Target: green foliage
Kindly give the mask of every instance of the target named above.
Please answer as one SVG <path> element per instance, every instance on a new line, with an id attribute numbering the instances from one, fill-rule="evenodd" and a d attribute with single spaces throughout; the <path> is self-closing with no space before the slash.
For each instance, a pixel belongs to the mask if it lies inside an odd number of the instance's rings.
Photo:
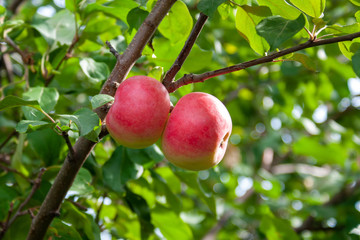
<path id="1" fill-rule="evenodd" d="M 155 0 L 88 1 L 65 0 L 63 6 L 57 1 L 24 1 L 15 12 L 10 6 L 13 1 L 3 1 L 0 11 L 0 235 L 7 220 L 15 215 L 21 204 L 27 201 L 21 212 L 6 230 L 3 239 L 25 239 L 31 223 L 31 213 L 36 214 L 69 152 L 69 145 L 74 145 L 81 136 L 96 143 L 78 174 L 60 209 L 60 216 L 53 219 L 45 239 L 202 239 L 209 234 L 216 239 L 356 239 L 360 234 L 359 168 L 360 140 L 359 100 L 360 70 L 360 39 L 318 46 L 288 54 L 271 62 L 208 79 L 202 83 L 191 84 L 182 87 L 170 95 L 173 105 L 185 94 L 197 91 L 210 93 L 224 102 L 232 117 L 233 129 L 226 155 L 222 162 L 212 169 L 198 172 L 182 170 L 165 161 L 159 142 L 145 149 L 128 149 L 119 145 L 108 135 L 99 141 L 99 135 L 104 124 L 92 110 L 113 102 L 114 98 L 106 94 L 99 94 L 104 82 L 112 73 L 116 60 L 104 42 L 109 41 L 120 54 L 124 53 L 155 4 Z M 360 32 L 360 1 L 284 0 L 178 0 L 164 19 L 127 76 L 147 75 L 160 80 L 175 61 L 201 12 L 209 17 L 188 57 L 174 79 L 178 79 L 186 74 L 201 74 L 255 59 L 307 42 L 312 34 L 317 36 L 314 41 Z M 38 186 L 36 178 L 41 168 L 46 168 Z M 30 199 L 26 200 L 34 186 L 38 187 Z M 305 225 L 306 231 L 295 232 Z"/>
<path id="2" fill-rule="evenodd" d="M 114 100 L 115 99 L 111 96 L 106 94 L 100 94 L 93 96 L 91 99 L 92 110 L 93 109 L 95 109 L 104 105 L 105 104 L 110 102 Z"/>
<path id="3" fill-rule="evenodd" d="M 305 25 L 305 18 L 302 14 L 295 20 L 288 20 L 278 16 L 273 16 L 266 18 L 259 23 L 256 28 L 257 32 L 260 36 L 264 37 L 269 44 L 272 51 L 281 46 L 282 43 L 291 38 L 302 29 Z"/>
<path id="4" fill-rule="evenodd" d="M 206 15 L 212 17 L 216 11 L 219 5 L 225 2 L 225 0 L 201 0 L 198 5 L 198 9 Z"/>

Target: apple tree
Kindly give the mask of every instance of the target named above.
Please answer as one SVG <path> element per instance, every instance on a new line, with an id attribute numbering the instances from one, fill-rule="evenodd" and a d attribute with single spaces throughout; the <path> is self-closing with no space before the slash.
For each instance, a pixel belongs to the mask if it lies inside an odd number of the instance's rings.
<path id="1" fill-rule="evenodd" d="M 360 1 L 290 0 L 93 0 L 1 0 L 0 9 L 0 239 L 182 239 L 357 239 L 360 234 L 360 117 Z M 158 135 L 148 147 L 130 148 L 119 144 L 119 139 L 129 140 L 130 135 L 110 136 L 106 126 L 109 109 L 117 103 L 116 91 L 124 80 L 134 76 L 146 76 L 157 80 L 174 107 L 181 105 L 182 119 L 164 128 L 177 132 L 180 137 L 189 132 L 195 133 L 194 143 L 203 143 L 189 152 L 202 151 L 213 136 L 207 132 L 223 128 L 214 120 L 205 133 L 190 125 L 182 124 L 200 108 L 193 106 L 195 92 L 214 95 L 230 114 L 233 130 L 224 139 L 228 142 L 225 155 L 218 165 L 199 171 L 186 170 L 170 163 L 163 154 L 180 162 L 186 140 L 163 145 Z M 146 101 L 133 106 L 147 109 L 145 116 L 131 118 L 139 121 L 145 129 L 150 128 L 144 119 L 155 119 L 159 110 L 171 108 L 163 105 L 150 109 L 151 103 Z M 221 110 L 211 117 L 224 117 Z M 203 104 L 204 109 L 211 111 L 213 107 Z M 133 97 L 141 95 L 132 89 Z M 189 102 L 181 104 L 186 95 Z"/>

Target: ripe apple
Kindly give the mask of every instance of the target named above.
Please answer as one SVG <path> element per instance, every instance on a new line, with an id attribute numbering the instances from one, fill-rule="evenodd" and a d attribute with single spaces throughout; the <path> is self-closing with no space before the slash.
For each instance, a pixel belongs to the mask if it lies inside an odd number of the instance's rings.
<path id="1" fill-rule="evenodd" d="M 111 136 L 120 144 L 126 147 L 133 148 L 145 148 L 155 143 L 160 138 L 166 123 L 170 109 L 170 99 L 167 91 L 163 84 L 155 79 L 145 76 L 135 76 L 129 78 L 121 83 L 116 92 L 114 102 L 106 117 L 106 126 Z"/>
<path id="2" fill-rule="evenodd" d="M 171 113 L 165 128 L 162 138 L 162 148 L 165 158 L 176 166 L 190 170 L 204 170 L 212 167 L 221 161 L 225 153 L 228 141 L 232 128 L 232 123 L 230 115 L 225 106 L 215 97 L 206 93 L 195 92 L 184 96 L 178 101 Z"/>

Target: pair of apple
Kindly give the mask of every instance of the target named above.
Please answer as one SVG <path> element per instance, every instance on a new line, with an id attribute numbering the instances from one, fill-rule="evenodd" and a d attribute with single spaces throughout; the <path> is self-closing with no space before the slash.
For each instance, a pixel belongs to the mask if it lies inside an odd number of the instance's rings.
<path id="1" fill-rule="evenodd" d="M 180 99 L 169 115 L 171 105 L 169 94 L 164 86 L 158 80 L 145 76 L 136 76 L 128 78 L 118 88 L 115 95 L 115 100 L 106 117 L 106 126 L 111 136 L 120 144 L 126 147 L 133 148 L 144 148 L 154 144 L 157 140 L 161 138 L 161 148 L 167 160 L 179 167 L 191 170 L 205 170 L 219 163 L 222 159 L 225 153 L 232 126 L 231 117 L 225 106 L 215 97 L 209 94 L 199 92 L 195 92 L 188 94 Z"/>

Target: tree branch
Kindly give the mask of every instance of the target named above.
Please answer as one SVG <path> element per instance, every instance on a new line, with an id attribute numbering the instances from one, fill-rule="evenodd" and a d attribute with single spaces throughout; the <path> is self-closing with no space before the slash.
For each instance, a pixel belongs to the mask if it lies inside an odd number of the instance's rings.
<path id="1" fill-rule="evenodd" d="M 96 144 L 81 136 L 76 142 L 73 148 L 74 150 L 74 155 L 71 162 L 69 158 L 69 154 L 66 158 L 62 167 L 59 172 L 40 209 L 33 221 L 27 237 L 28 240 L 38 240 L 43 239 L 50 224 L 55 216 L 59 214 L 59 210 L 62 202 L 67 192 L 71 186 L 79 170 Z M 146 44 L 150 39 L 158 26 L 176 0 L 158 0 L 153 9 L 140 27 L 130 44 L 123 54 L 121 56 L 121 61 L 118 61 L 109 78 L 105 83 L 101 91 L 101 93 L 114 96 L 116 89 L 113 84 L 116 82 L 120 83 L 127 75 L 131 68 L 139 57 Z M 102 121 L 105 117 L 107 112 L 101 108 L 97 108 L 96 111 Z"/>
<path id="2" fill-rule="evenodd" d="M 4 40 L 5 40 L 5 42 L 13 48 L 16 52 L 20 54 L 24 64 L 27 65 L 33 65 L 34 61 L 32 57 L 33 54 L 26 51 L 21 50 L 16 44 L 10 37 L 6 36 Z"/>
<path id="3" fill-rule="evenodd" d="M 333 206 L 339 204 L 340 204 L 346 200 L 349 196 L 353 195 L 355 191 L 359 188 L 360 184 L 360 179 L 350 184 L 344 186 L 341 191 L 334 195 L 330 200 L 323 204 L 324 207 Z M 320 223 L 316 221 L 316 220 L 313 216 L 309 216 L 302 224 L 302 225 L 294 229 L 297 233 L 300 233 L 306 230 L 316 230 L 323 229 L 319 225 Z"/>
<path id="4" fill-rule="evenodd" d="M 189 54 L 205 23 L 208 18 L 209 17 L 202 13 L 200 13 L 200 15 L 186 42 L 176 60 L 166 74 L 163 80 L 163 83 L 166 88 L 171 85 L 176 75 L 181 68 L 182 66 Z"/>
<path id="5" fill-rule="evenodd" d="M 313 41 L 311 40 L 299 45 L 286 49 L 280 51 L 267 56 L 256 59 L 235 65 L 213 71 L 206 72 L 201 74 L 187 74 L 178 80 L 169 85 L 168 88 L 169 92 L 173 92 L 180 87 L 192 83 L 203 82 L 208 79 L 211 78 L 229 73 L 241 70 L 257 65 L 265 63 L 271 62 L 275 59 L 286 55 L 292 53 L 308 48 L 323 45 L 346 41 L 350 41 L 356 38 L 360 37 L 360 32 L 355 33 L 342 36 L 319 40 L 319 39 Z"/>
<path id="6" fill-rule="evenodd" d="M 22 173 L 15 169 L 5 166 L 1 164 L 0 165 L 0 169 L 2 169 L 6 172 L 11 172 L 16 174 L 20 176 L 27 181 L 31 182 L 29 181 L 32 181 L 26 176 Z"/>
<path id="7" fill-rule="evenodd" d="M 9 10 L 15 14 L 17 14 L 18 10 L 20 6 L 25 0 L 16 0 L 12 1 L 12 2 L 10 6 L 9 5 Z"/>
<path id="8" fill-rule="evenodd" d="M 27 211 L 23 212 L 22 211 L 22 210 L 29 202 L 35 193 L 36 191 L 40 186 L 42 176 L 45 171 L 45 168 L 42 168 L 38 174 L 36 178 L 33 182 L 34 184 L 29 195 L 27 197 L 20 205 L 15 214 L 10 218 L 8 217 L 7 221 L 5 223 L 1 232 L 0 233 L 0 238 L 2 237 L 11 225 L 16 219 L 18 217 L 27 213 Z M 12 206 L 9 211 L 9 217 L 10 215 L 13 210 Z"/>
<path id="9" fill-rule="evenodd" d="M 140 56 L 146 44 L 150 39 L 154 33 L 163 18 L 168 12 L 171 7 L 177 0 L 159 0 L 154 7 L 138 30 L 136 34 L 126 50 L 120 57 L 111 73 L 109 78 L 102 87 L 101 94 L 107 94 L 113 96 L 115 95 L 117 85 L 114 83 L 121 83 L 125 78 L 132 67 Z M 101 111 L 101 108 L 99 108 L 94 111 L 99 115 L 100 119 L 104 119 L 107 112 Z"/>

